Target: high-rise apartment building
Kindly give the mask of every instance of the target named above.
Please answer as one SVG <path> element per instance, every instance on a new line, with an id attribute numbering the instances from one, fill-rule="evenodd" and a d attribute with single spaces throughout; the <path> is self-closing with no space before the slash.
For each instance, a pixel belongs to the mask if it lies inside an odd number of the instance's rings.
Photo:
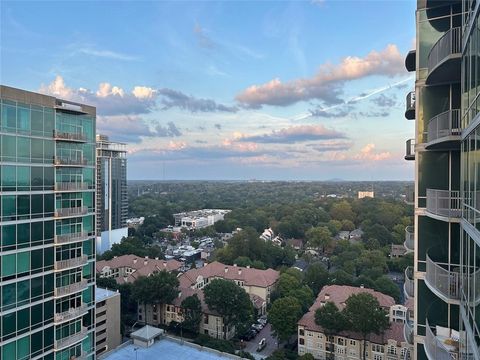
<path id="1" fill-rule="evenodd" d="M 415 160 L 415 218 L 413 227 L 407 227 L 405 247 L 414 251 L 414 267 L 406 271 L 405 294 L 414 300 L 414 317 L 405 324 L 405 336 L 414 343 L 415 359 L 445 360 L 458 359 L 480 359 L 480 228 L 479 224 L 480 214 L 480 48 L 479 0 L 418 0 L 416 16 L 416 49 L 408 54 L 405 62 L 408 71 L 415 71 L 415 89 L 407 97 L 406 118 L 415 120 L 415 139 L 408 140 L 406 160 Z"/>
<path id="2" fill-rule="evenodd" d="M 0 214 L 0 358 L 4 360 L 23 359 L 67 360 L 74 359 L 93 359 L 95 355 L 94 327 L 95 321 L 95 139 L 96 108 L 5 86 L 0 86 Z"/>
<path id="3" fill-rule="evenodd" d="M 119 243 L 123 237 L 128 236 L 127 217 L 128 206 L 127 191 L 126 169 L 127 165 L 126 152 L 126 144 L 109 141 L 108 137 L 104 135 L 96 135 L 97 149 L 96 148 L 97 163 L 97 195 L 96 199 L 97 213 L 97 252 L 102 253 L 107 250 L 109 250 L 114 243 Z"/>

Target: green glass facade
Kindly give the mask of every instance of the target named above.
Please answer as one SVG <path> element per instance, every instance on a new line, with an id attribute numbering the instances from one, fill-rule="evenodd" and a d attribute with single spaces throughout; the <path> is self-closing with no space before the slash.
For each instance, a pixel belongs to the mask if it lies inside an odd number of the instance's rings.
<path id="1" fill-rule="evenodd" d="M 0 85 L 0 323 L 0 359 L 38 359 L 65 360 L 94 358 L 95 215 L 95 108 Z"/>
<path id="2" fill-rule="evenodd" d="M 415 91 L 416 96 L 415 111 L 415 162 L 414 311 L 414 358 L 435 360 L 466 359 L 480 359 L 480 226 L 476 219 L 480 219 L 480 116 L 480 57 L 479 0 L 417 0 L 415 67 L 408 70 L 416 72 Z"/>

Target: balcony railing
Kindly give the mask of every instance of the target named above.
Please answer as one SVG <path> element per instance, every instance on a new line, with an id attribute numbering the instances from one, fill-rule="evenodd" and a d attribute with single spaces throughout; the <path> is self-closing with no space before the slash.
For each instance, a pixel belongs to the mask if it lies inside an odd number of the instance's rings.
<path id="1" fill-rule="evenodd" d="M 461 136 L 461 123 L 460 125 L 461 114 L 459 109 L 453 109 L 441 113 L 430 119 L 428 123 L 427 138 L 428 143 L 445 137 L 454 136 Z"/>
<path id="2" fill-rule="evenodd" d="M 428 66 L 429 74 L 443 61 L 449 56 L 455 54 L 460 54 L 462 50 L 461 35 L 461 27 L 457 27 L 451 29 L 444 34 L 435 44 L 431 49 L 428 58 Z"/>
<path id="3" fill-rule="evenodd" d="M 413 322 L 409 321 L 405 321 L 404 326 L 404 335 L 405 341 L 409 343 L 409 344 L 413 344 L 414 330 Z"/>
<path id="4" fill-rule="evenodd" d="M 63 165 L 68 166 L 86 166 L 87 164 L 87 159 L 86 159 L 82 157 L 78 158 L 62 157 L 55 156 L 54 159 L 54 165 L 61 166 Z"/>
<path id="5" fill-rule="evenodd" d="M 458 359 L 459 347 L 458 341 L 453 339 L 450 337 L 437 336 L 432 329 L 429 324 L 427 318 L 426 323 L 425 350 L 428 359 L 433 360 L 451 360 Z"/>
<path id="6" fill-rule="evenodd" d="M 84 240 L 88 238 L 88 233 L 86 232 L 79 232 L 75 233 L 71 233 L 67 234 L 55 235 L 55 244 L 62 244 Z"/>
<path id="7" fill-rule="evenodd" d="M 462 287 L 464 295 L 465 300 L 467 300 L 470 304 L 475 306 L 480 303 L 480 268 L 476 267 L 476 271 L 472 272 L 464 272 L 462 275 L 463 284 Z M 468 289 L 469 291 L 468 293 L 464 292 Z"/>
<path id="8" fill-rule="evenodd" d="M 60 297 L 72 294 L 77 292 L 82 291 L 88 286 L 88 283 L 86 279 L 82 279 L 81 281 L 64 286 L 57 287 L 54 289 L 54 293 L 55 297 Z"/>
<path id="9" fill-rule="evenodd" d="M 414 227 L 412 226 L 407 226 L 405 229 L 405 239 L 404 246 L 406 250 L 410 252 L 413 251 L 414 251 Z"/>
<path id="10" fill-rule="evenodd" d="M 406 151 L 405 160 L 415 160 L 415 139 L 410 139 L 406 141 Z"/>
<path id="11" fill-rule="evenodd" d="M 63 140 L 79 142 L 86 142 L 86 135 L 83 133 L 78 133 L 64 132 L 56 130 L 54 130 L 54 138 L 59 140 Z"/>
<path id="12" fill-rule="evenodd" d="M 412 185 L 407 185 L 405 188 L 405 203 L 409 205 L 414 205 L 415 199 L 415 195 L 414 186 Z"/>
<path id="13" fill-rule="evenodd" d="M 79 206 L 81 207 L 60 208 L 55 210 L 55 217 L 80 216 L 88 213 L 88 208 L 84 206 Z"/>
<path id="14" fill-rule="evenodd" d="M 426 268 L 425 283 L 431 290 L 450 300 L 460 300 L 460 272 L 450 270 L 451 265 L 434 262 L 427 254 L 426 259 Z"/>
<path id="15" fill-rule="evenodd" d="M 87 190 L 88 188 L 88 183 L 84 182 L 57 182 L 55 185 L 55 190 L 58 191 L 76 191 Z"/>
<path id="16" fill-rule="evenodd" d="M 66 260 L 56 261 L 55 262 L 54 266 L 55 270 L 62 270 L 70 268 L 82 266 L 86 264 L 88 260 L 88 258 L 86 255 L 82 255 L 82 256 Z"/>
<path id="17" fill-rule="evenodd" d="M 414 297 L 414 276 L 413 267 L 409 266 L 405 269 L 405 272 L 404 292 L 407 298 L 409 298 Z"/>
<path id="18" fill-rule="evenodd" d="M 461 199 L 459 191 L 442 190 L 432 189 L 427 189 L 426 194 L 427 195 L 426 202 L 426 208 L 428 212 L 434 215 L 450 218 L 460 218 L 462 213 L 461 208 Z"/>
<path id="19" fill-rule="evenodd" d="M 57 340 L 55 340 L 55 350 L 57 351 L 81 341 L 82 340 L 87 336 L 87 328 L 82 326 L 80 332 L 74 334 L 64 338 Z"/>
<path id="20" fill-rule="evenodd" d="M 86 304 L 82 304 L 81 306 L 75 308 L 71 308 L 67 311 L 65 311 L 61 313 L 56 313 L 54 316 L 54 322 L 57 323 L 68 321 L 83 315 L 88 312 L 88 308 Z"/>
<path id="21" fill-rule="evenodd" d="M 415 91 L 411 91 L 413 92 L 408 93 L 406 99 L 406 105 L 405 116 L 408 120 L 412 120 L 415 119 Z"/>

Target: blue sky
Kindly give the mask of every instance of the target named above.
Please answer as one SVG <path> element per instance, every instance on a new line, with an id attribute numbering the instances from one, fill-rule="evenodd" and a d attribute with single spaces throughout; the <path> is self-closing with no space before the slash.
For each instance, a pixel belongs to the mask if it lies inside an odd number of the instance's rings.
<path id="1" fill-rule="evenodd" d="M 316 1 L 131 2 L 89 1 L 41 2 L 7 1 L 1 2 L 1 84 L 45 93 L 97 106 L 97 129 L 113 140 L 127 142 L 129 150 L 128 179 L 251 179 L 321 180 L 335 178 L 358 180 L 392 180 L 413 178 L 413 166 L 403 160 L 406 139 L 413 137 L 414 123 L 404 118 L 405 96 L 413 87 L 413 76 L 404 70 L 403 59 L 414 44 L 414 23 L 415 1 Z"/>

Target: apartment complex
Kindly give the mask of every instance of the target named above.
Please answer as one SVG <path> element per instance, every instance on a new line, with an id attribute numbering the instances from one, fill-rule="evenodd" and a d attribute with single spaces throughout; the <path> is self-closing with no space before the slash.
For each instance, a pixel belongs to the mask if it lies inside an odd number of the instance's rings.
<path id="1" fill-rule="evenodd" d="M 381 307 L 388 311 L 390 318 L 390 328 L 380 335 L 370 334 L 366 342 L 366 349 L 367 359 L 380 360 L 401 360 L 408 359 L 413 349 L 405 340 L 403 331 L 404 327 L 402 323 L 398 321 L 398 314 L 399 308 L 392 297 L 371 289 L 337 285 L 332 285 L 323 287 L 316 300 L 309 310 L 298 322 L 298 355 L 309 353 L 317 359 L 356 360 L 362 358 L 363 350 L 363 339 L 361 334 L 350 331 L 343 331 L 334 335 L 326 334 L 322 327 L 315 323 L 315 311 L 328 302 L 333 302 L 341 311 L 345 306 L 347 299 L 352 295 L 362 293 L 369 293 L 377 299 Z"/>
<path id="2" fill-rule="evenodd" d="M 126 144 L 109 141 L 108 137 L 104 135 L 96 135 L 96 165 L 97 169 L 96 176 L 96 184 L 97 188 L 96 199 L 96 203 L 97 215 L 96 219 L 97 245 L 97 253 L 101 254 L 105 251 L 110 249 L 114 243 L 119 243 L 123 237 L 128 236 L 127 216 L 128 212 L 127 174 Z"/>
<path id="3" fill-rule="evenodd" d="M 180 227 L 190 229 L 196 229 L 203 228 L 214 225 L 214 223 L 218 221 L 223 220 L 225 215 L 232 210 L 214 209 L 203 209 L 193 211 L 178 213 L 173 215 L 175 220 L 175 227 Z"/>
<path id="4" fill-rule="evenodd" d="M 1 248 L 0 252 L 1 272 L 1 311 L 0 352 L 3 359 L 93 359 L 95 348 L 94 332 L 95 324 L 95 145 L 96 111 L 93 107 L 0 85 L 1 114 L 0 119 L 0 203 L 1 211 L 0 226 Z"/>
<path id="5" fill-rule="evenodd" d="M 407 272 L 405 290 L 408 297 L 414 299 L 414 321 L 406 324 L 406 337 L 414 343 L 416 359 L 480 359 L 480 231 L 477 224 L 480 210 L 478 172 L 480 161 L 477 148 L 480 131 L 480 76 L 480 46 L 479 1 L 472 0 L 454 1 L 418 0 L 417 4 L 416 21 L 416 49 L 409 52 L 405 61 L 407 70 L 415 72 L 415 89 L 407 97 L 406 117 L 415 121 L 415 138 L 407 141 L 406 160 L 415 160 L 415 226 L 407 228 L 405 245 L 408 250 L 414 250 L 414 267 Z"/>
<path id="6" fill-rule="evenodd" d="M 97 356 L 101 355 L 118 347 L 121 343 L 122 338 L 121 335 L 121 296 L 119 292 L 97 287 L 95 293 L 95 305 L 96 309 L 95 320 L 95 338 L 96 342 L 95 351 Z"/>

